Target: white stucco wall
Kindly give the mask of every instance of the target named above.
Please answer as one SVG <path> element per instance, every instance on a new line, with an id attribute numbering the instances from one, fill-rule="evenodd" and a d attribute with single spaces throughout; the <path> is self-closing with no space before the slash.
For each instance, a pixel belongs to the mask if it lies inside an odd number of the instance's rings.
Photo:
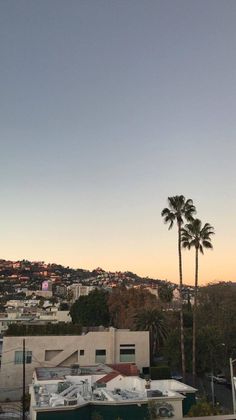
<path id="1" fill-rule="evenodd" d="M 74 363 L 78 363 L 81 365 L 92 365 L 96 363 L 95 358 L 95 349 L 106 349 L 106 357 L 105 364 L 120 363 L 119 356 L 120 344 L 135 344 L 135 362 L 140 370 L 145 366 L 149 366 L 149 333 L 145 331 L 139 331 L 117 330 L 111 327 L 109 331 L 90 332 L 87 334 L 79 336 L 31 336 L 25 337 L 26 350 L 32 351 L 32 362 L 26 365 L 26 384 L 29 385 L 32 380 L 32 375 L 35 368 L 45 366 L 51 367 L 58 366 L 69 366 Z M 2 363 L 0 371 L 0 400 L 5 400 L 6 397 L 13 399 L 19 399 L 22 394 L 22 364 L 15 364 L 15 351 L 21 351 L 23 346 L 23 337 L 4 337 L 2 355 Z M 50 351 L 52 356 L 51 360 L 45 360 L 45 355 L 46 351 Z M 80 350 L 84 350 L 84 356 L 80 355 Z"/>

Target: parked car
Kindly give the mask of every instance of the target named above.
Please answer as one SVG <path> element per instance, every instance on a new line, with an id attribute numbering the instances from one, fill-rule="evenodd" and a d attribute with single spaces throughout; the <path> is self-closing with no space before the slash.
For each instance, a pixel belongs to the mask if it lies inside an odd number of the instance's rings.
<path id="1" fill-rule="evenodd" d="M 176 372 L 172 372 L 171 375 L 171 379 L 177 380 L 178 381 L 182 381 L 183 379 L 183 377 L 180 373 Z"/>
<path id="2" fill-rule="evenodd" d="M 227 384 L 227 380 L 226 378 L 223 374 L 219 374 L 215 376 L 213 376 L 213 380 L 215 383 L 222 384 Z"/>
<path id="3" fill-rule="evenodd" d="M 206 378 L 210 381 L 211 381 L 213 377 L 213 380 L 214 382 L 220 384 L 225 384 L 225 385 L 227 384 L 227 380 L 225 376 L 226 375 L 221 374 L 213 375 L 210 373 L 209 372 L 206 376 Z"/>
<path id="4" fill-rule="evenodd" d="M 225 385 L 228 389 L 232 389 L 232 385 L 231 381 L 227 380 L 225 384 Z"/>

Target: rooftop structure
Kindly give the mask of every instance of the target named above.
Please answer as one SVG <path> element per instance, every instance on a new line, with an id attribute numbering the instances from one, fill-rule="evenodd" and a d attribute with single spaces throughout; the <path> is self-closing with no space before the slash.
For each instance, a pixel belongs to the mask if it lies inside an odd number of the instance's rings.
<path id="1" fill-rule="evenodd" d="M 183 417 L 182 406 L 182 402 L 185 397 L 183 394 L 195 394 L 196 390 L 189 386 L 174 380 L 162 380 L 148 381 L 137 376 L 124 376 L 118 371 L 106 365 L 101 364 L 94 366 L 83 366 L 75 365 L 70 368 L 37 368 L 33 375 L 32 385 L 30 386 L 31 400 L 31 416 L 32 420 L 36 420 L 40 419 L 42 414 L 46 412 L 48 420 L 55 417 L 55 412 L 59 414 L 62 410 L 67 419 L 75 418 L 83 418 L 81 409 L 86 410 L 86 418 L 90 418 L 90 413 L 94 410 L 102 415 L 104 419 L 109 418 L 107 412 L 116 416 L 119 417 L 123 411 L 122 418 L 126 419 L 130 418 L 141 419 L 148 415 L 148 410 L 155 408 L 161 417 L 171 417 L 174 419 L 180 419 Z M 124 409 L 126 410 L 126 416 L 124 416 Z M 127 415 L 129 411 L 130 416 Z"/>
<path id="2" fill-rule="evenodd" d="M 81 296 L 85 296 L 95 289 L 95 287 L 93 286 L 83 285 L 80 283 L 73 283 L 72 285 L 68 286 L 68 291 L 70 291 L 71 292 L 72 302 L 74 302 Z"/>

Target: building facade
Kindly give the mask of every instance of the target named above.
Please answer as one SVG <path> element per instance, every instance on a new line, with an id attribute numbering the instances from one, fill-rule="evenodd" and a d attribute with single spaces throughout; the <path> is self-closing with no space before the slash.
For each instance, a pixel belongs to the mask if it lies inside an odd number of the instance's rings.
<path id="1" fill-rule="evenodd" d="M 93 286 L 82 285 L 81 283 L 73 283 L 72 285 L 68 286 L 68 290 L 71 294 L 72 299 L 70 300 L 73 302 L 75 302 L 80 296 L 84 296 L 88 295 L 91 291 L 95 290 L 95 287 Z"/>
<path id="2" fill-rule="evenodd" d="M 183 419 L 183 403 L 189 394 L 193 396 L 192 404 L 195 404 L 195 395 L 196 389 L 174 380 L 157 380 L 153 381 L 142 379 L 138 376 L 125 376 L 108 365 L 85 366 L 78 369 L 70 368 L 37 368 L 33 375 L 33 380 L 30 389 L 31 399 L 30 414 L 32 420 L 74 419 L 89 420 L 96 418 L 107 420 L 119 418 L 125 420 L 140 420 L 154 418 L 170 418 L 178 420 Z"/>
<path id="3" fill-rule="evenodd" d="M 103 363 L 109 364 L 124 363 L 135 363 L 140 370 L 144 367 L 149 366 L 149 332 L 145 331 L 137 331 L 121 330 L 111 327 L 105 331 L 91 332 L 83 335 L 53 336 L 31 336 L 21 337 L 5 336 L 3 340 L 2 359 L 0 374 L 0 398 L 5 400 L 6 398 L 15 399 L 21 398 L 22 392 L 23 343 L 24 337 L 26 350 L 25 358 L 26 362 L 26 381 L 27 387 L 31 382 L 34 369 L 41 366 L 50 367 L 70 366 L 74 364 L 85 365 L 91 365 Z"/>

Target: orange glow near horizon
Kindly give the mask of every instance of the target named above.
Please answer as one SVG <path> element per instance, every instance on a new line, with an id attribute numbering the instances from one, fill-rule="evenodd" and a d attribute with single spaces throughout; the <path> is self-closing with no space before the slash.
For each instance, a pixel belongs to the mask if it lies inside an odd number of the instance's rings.
<path id="1" fill-rule="evenodd" d="M 5 252 L 4 258 L 10 260 L 27 259 L 35 261 L 39 261 L 43 260 L 47 263 L 56 263 L 75 268 L 81 268 L 91 270 L 100 267 L 107 271 L 131 271 L 141 276 L 165 280 L 179 284 L 177 247 L 173 235 L 169 235 L 166 231 L 168 242 L 162 243 L 162 246 L 151 243 L 143 243 L 138 245 L 134 243 L 126 241 L 126 246 L 122 247 L 120 243 L 112 244 L 105 244 L 101 242 L 99 245 L 94 243 L 84 242 L 82 247 L 73 243 L 67 248 L 66 244 L 58 246 L 58 243 L 55 243 L 52 250 L 49 243 L 45 244 L 43 248 L 38 247 L 34 252 L 25 246 L 24 255 L 19 249 L 14 252 Z M 234 252 L 229 252 L 222 258 L 222 250 L 219 245 L 219 241 L 215 241 L 214 250 L 206 251 L 204 255 L 199 257 L 199 285 L 220 281 L 236 281 L 235 271 L 232 262 L 234 259 Z M 183 283 L 190 285 L 194 285 L 195 268 L 194 250 L 190 251 L 182 250 L 183 264 Z M 22 250 L 22 242 L 19 246 Z"/>

